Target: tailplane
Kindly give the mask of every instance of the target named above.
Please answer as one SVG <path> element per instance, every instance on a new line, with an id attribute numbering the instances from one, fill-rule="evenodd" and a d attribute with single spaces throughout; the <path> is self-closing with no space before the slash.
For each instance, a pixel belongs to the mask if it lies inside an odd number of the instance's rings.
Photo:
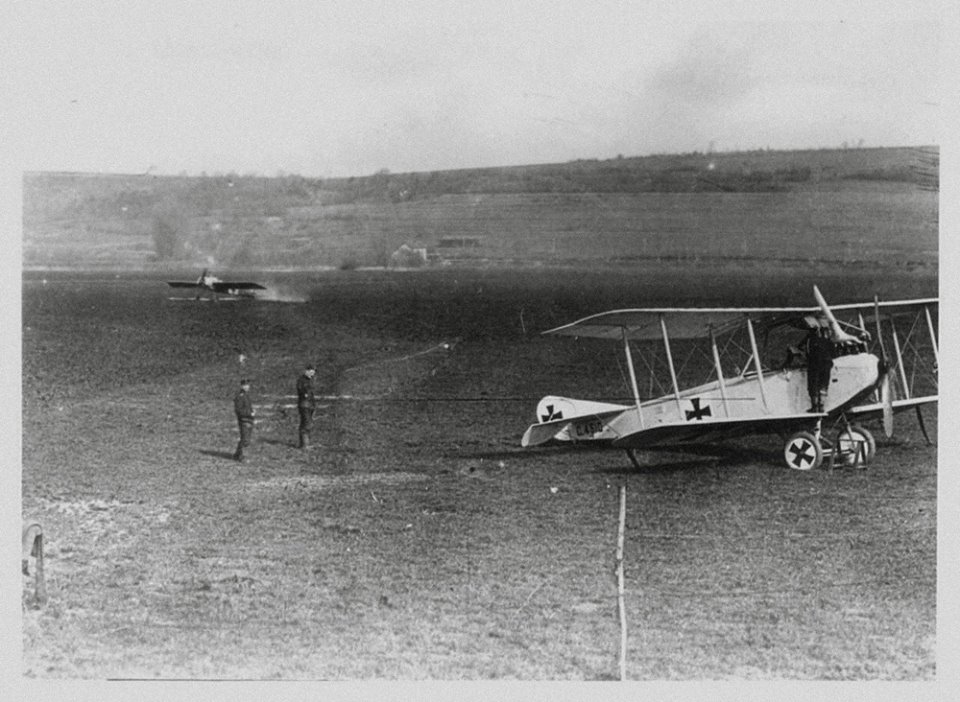
<path id="1" fill-rule="evenodd" d="M 631 408 L 625 405 L 573 399 L 555 396 L 545 396 L 537 405 L 537 423 L 530 426 L 525 432 L 521 442 L 522 447 L 535 446 L 555 442 L 609 439 L 606 435 L 606 424 L 601 420 Z"/>

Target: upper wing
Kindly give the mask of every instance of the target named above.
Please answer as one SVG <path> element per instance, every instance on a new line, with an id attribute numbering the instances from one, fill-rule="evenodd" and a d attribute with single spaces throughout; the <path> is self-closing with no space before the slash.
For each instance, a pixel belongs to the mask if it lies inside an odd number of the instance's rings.
<path id="1" fill-rule="evenodd" d="M 255 282 L 226 282 L 221 281 L 212 283 L 211 288 L 216 292 L 221 292 L 226 293 L 233 290 L 265 290 L 265 287 Z"/>
<path id="2" fill-rule="evenodd" d="M 753 319 L 763 315 L 797 319 L 816 310 L 799 308 L 645 308 L 615 310 L 596 314 L 544 332 L 544 334 L 612 339 L 621 339 L 624 334 L 630 339 L 639 340 L 660 339 L 662 334 L 660 324 L 661 320 L 669 317 L 669 336 L 674 339 L 708 337 L 712 329 L 716 333 L 738 326 L 747 318 Z"/>
<path id="3" fill-rule="evenodd" d="M 194 281 L 167 281 L 168 285 L 175 288 L 201 288 L 201 285 Z"/>
<path id="4" fill-rule="evenodd" d="M 833 311 L 862 310 L 874 310 L 875 306 L 882 308 L 903 307 L 915 307 L 938 304 L 939 298 L 920 298 L 918 299 L 913 299 L 890 301 L 880 301 L 877 303 L 872 302 L 840 304 L 830 306 Z"/>
<path id="5" fill-rule="evenodd" d="M 622 339 L 624 334 L 632 340 L 658 340 L 662 337 L 661 320 L 667 325 L 670 339 L 692 339 L 709 337 L 710 333 L 719 334 L 737 328 L 748 318 L 762 328 L 773 328 L 781 325 L 810 326 L 803 321 L 811 317 L 818 318 L 821 314 L 820 307 L 744 307 L 740 308 L 639 308 L 615 310 L 592 315 L 554 329 L 546 330 L 544 334 L 611 339 Z M 880 308 L 905 307 L 919 307 L 938 303 L 936 298 L 880 302 Z M 850 313 L 875 310 L 875 302 L 831 305 L 833 312 Z"/>

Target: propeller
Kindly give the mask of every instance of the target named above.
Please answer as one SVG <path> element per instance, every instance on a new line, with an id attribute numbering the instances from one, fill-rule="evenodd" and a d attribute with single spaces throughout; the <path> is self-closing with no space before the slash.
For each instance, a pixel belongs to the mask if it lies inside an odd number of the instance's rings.
<path id="1" fill-rule="evenodd" d="M 880 368 L 880 392 L 883 411 L 883 427 L 885 435 L 889 438 L 893 433 L 893 411 L 892 398 L 889 375 L 890 366 L 881 330 L 879 303 L 879 298 L 875 294 L 875 318 L 877 330 L 877 335 L 881 351 Z"/>
<path id="2" fill-rule="evenodd" d="M 881 401 L 883 408 L 883 428 L 886 437 L 891 437 L 893 433 L 893 411 L 891 391 L 889 378 L 889 374 L 884 369 L 881 384 Z"/>
<path id="3" fill-rule="evenodd" d="M 815 284 L 813 288 L 815 298 L 830 326 L 832 336 L 834 341 L 838 343 L 845 342 L 858 342 L 857 338 L 842 330 L 837 320 L 830 309 L 821 293 Z"/>

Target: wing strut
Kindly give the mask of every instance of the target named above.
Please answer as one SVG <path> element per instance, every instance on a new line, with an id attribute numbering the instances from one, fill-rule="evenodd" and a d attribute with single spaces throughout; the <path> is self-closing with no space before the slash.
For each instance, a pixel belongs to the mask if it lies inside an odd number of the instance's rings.
<path id="1" fill-rule="evenodd" d="M 660 316 L 660 324 L 673 388 L 679 414 L 683 417 L 683 408 L 681 402 L 681 397 L 671 352 L 665 320 L 662 314 Z"/>
<path id="2" fill-rule="evenodd" d="M 860 328 L 867 336 L 866 338 L 870 339 L 868 330 L 867 330 L 865 321 L 862 313 L 858 311 L 858 320 Z M 880 402 L 880 394 L 878 388 L 874 388 L 872 395 L 875 402 Z M 877 315 L 879 315 L 879 311 L 877 308 Z"/>
<path id="3" fill-rule="evenodd" d="M 882 371 L 878 391 L 883 410 L 883 427 L 886 437 L 892 436 L 894 416 L 892 401 L 890 375 L 891 370 L 882 334 L 882 328 L 880 312 L 879 297 L 874 295 L 874 307 L 877 337 L 881 353 L 881 365 Z"/>
<path id="4" fill-rule="evenodd" d="M 622 332 L 623 342 L 630 378 L 633 395 L 641 428 L 644 428 L 643 417 L 641 407 L 641 401 L 638 388 L 632 356 L 630 349 L 627 331 L 627 327 L 623 325 Z"/>
<path id="5" fill-rule="evenodd" d="M 710 329 L 710 337 L 712 352 L 720 390 L 725 416 L 729 418 L 730 414 L 726 395 L 725 382 L 723 376 L 721 363 L 716 341 L 716 337 L 712 326 Z"/>
<path id="6" fill-rule="evenodd" d="M 928 306 L 924 306 L 924 310 L 932 345 L 936 367 L 939 368 L 939 362 L 938 345 L 932 320 Z"/>
<path id="7" fill-rule="evenodd" d="M 924 311 L 931 340 L 932 348 L 934 355 L 935 369 L 939 369 L 939 357 L 937 340 L 928 305 L 924 305 Z M 920 405 L 917 405 L 915 409 L 919 425 L 928 445 L 932 444 L 924 423 Z"/>
<path id="8" fill-rule="evenodd" d="M 768 407 L 767 400 L 765 393 L 764 382 L 760 358 L 753 326 L 749 317 L 747 317 L 746 322 L 753 357 L 763 404 L 765 409 Z"/>
<path id="9" fill-rule="evenodd" d="M 902 358 L 901 349 L 892 316 L 891 319 L 891 328 L 895 351 L 897 358 L 897 363 L 899 370 L 905 399 L 909 399 L 911 395 L 907 380 Z"/>

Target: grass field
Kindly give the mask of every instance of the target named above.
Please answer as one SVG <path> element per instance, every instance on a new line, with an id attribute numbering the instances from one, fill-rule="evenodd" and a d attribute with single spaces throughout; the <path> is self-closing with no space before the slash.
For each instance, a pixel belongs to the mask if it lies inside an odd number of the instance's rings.
<path id="1" fill-rule="evenodd" d="M 23 517 L 41 521 L 46 535 L 49 603 L 23 610 L 24 672 L 35 678 L 479 679 L 598 680 L 616 678 L 619 640 L 614 569 L 618 487 L 628 486 L 626 561 L 629 677 L 636 679 L 931 679 L 935 676 L 937 456 L 908 416 L 892 440 L 882 439 L 870 470 L 791 472 L 781 466 L 779 441 L 752 438 L 705 454 L 654 454 L 646 471 L 633 471 L 621 452 L 521 451 L 518 442 L 540 396 L 551 393 L 590 397 L 613 391 L 621 375 L 593 345 L 537 336 L 544 329 L 612 306 L 665 304 L 809 304 L 814 281 L 831 301 L 937 294 L 936 266 L 726 262 L 703 275 L 702 265 L 691 261 L 610 266 L 364 271 L 260 275 L 301 303 L 172 303 L 160 276 L 53 273 L 26 274 L 23 289 Z M 318 361 L 320 392 L 361 398 L 323 401 L 313 452 L 295 451 L 296 419 L 275 408 L 306 360 Z M 255 401 L 263 405 L 251 461 L 240 466 L 229 459 L 237 438 L 230 400 L 240 373 L 253 377 Z M 238 345 L 250 356 L 243 369 L 237 362 Z"/>

